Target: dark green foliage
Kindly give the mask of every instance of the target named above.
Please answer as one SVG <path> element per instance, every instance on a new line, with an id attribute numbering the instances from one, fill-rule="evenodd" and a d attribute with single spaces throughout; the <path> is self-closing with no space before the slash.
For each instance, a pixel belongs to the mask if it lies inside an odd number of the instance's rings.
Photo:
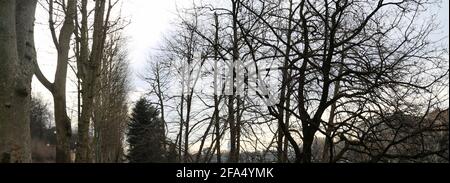
<path id="1" fill-rule="evenodd" d="M 46 139 L 47 135 L 50 135 L 54 133 L 46 134 L 48 133 L 51 119 L 51 114 L 48 108 L 47 104 L 44 103 L 41 99 L 37 98 L 32 98 L 31 100 L 30 123 L 30 127 L 31 135 L 32 139 L 39 139 L 43 140 Z"/>
<path id="2" fill-rule="evenodd" d="M 41 98 L 31 98 L 30 109 L 30 129 L 32 141 L 32 162 L 39 163 L 46 163 L 55 162 L 55 150 L 56 140 L 55 127 L 51 123 L 52 119 L 52 115 L 49 109 L 47 104 L 43 102 Z"/>
<path id="3" fill-rule="evenodd" d="M 166 143 L 168 144 L 166 154 L 165 152 L 166 156 L 167 163 L 179 163 L 178 160 L 179 159 L 177 149 L 176 144 L 168 140 Z"/>
<path id="4" fill-rule="evenodd" d="M 128 140 L 129 146 L 128 158 L 131 163 L 155 163 L 164 161 L 164 141 L 165 139 L 164 124 L 159 115 L 159 111 L 155 107 L 151 106 L 149 101 L 142 97 L 136 104 L 133 109 L 129 124 L 128 125 L 129 128 L 127 142 Z"/>

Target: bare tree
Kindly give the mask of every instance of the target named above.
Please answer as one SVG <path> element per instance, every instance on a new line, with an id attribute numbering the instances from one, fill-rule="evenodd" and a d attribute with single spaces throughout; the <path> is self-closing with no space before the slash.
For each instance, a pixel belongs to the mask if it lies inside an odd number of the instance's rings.
<path id="1" fill-rule="evenodd" d="M 431 111 L 444 111 L 448 95 L 443 89 L 448 85 L 448 75 L 446 49 L 441 49 L 439 40 L 433 40 L 430 35 L 438 28 L 434 21 L 419 16 L 428 8 L 435 5 L 435 1 L 350 1 L 344 0 L 319 2 L 306 0 L 272 1 L 233 0 L 225 3 L 203 4 L 186 9 L 180 20 L 181 27 L 163 50 L 170 55 L 167 61 L 181 77 L 170 79 L 181 84 L 181 96 L 176 96 L 180 121 L 177 139 L 179 154 L 185 162 L 191 161 L 189 153 L 191 144 L 199 145 L 194 162 L 210 162 L 215 151 L 217 156 L 217 162 L 221 162 L 221 141 L 225 134 L 229 135 L 229 162 L 295 162 L 299 163 L 324 162 L 389 162 L 448 161 L 448 148 L 443 147 L 447 140 L 441 134 L 448 132 L 448 126 L 440 120 L 430 120 Z M 192 82 L 194 67 L 184 67 L 183 63 L 190 64 L 200 62 L 196 72 L 201 74 L 200 79 L 213 84 L 214 95 L 209 95 L 203 90 L 193 90 L 196 82 Z M 160 100 L 167 89 L 161 89 L 157 69 L 152 71 L 153 75 L 151 82 L 160 108 L 165 108 L 167 103 Z M 249 94 L 248 89 L 241 90 L 241 76 L 246 87 L 250 87 L 250 66 L 255 67 L 257 77 L 256 88 L 262 89 L 254 95 Z M 223 95 L 219 94 L 220 87 L 217 83 L 218 77 L 229 79 L 222 89 Z M 219 72 L 219 63 L 230 72 Z M 203 112 L 192 112 L 197 108 L 202 108 Z M 274 95 L 280 99 L 272 103 Z M 432 141 L 432 136 L 438 139 L 439 143 Z M 211 71 L 208 65 L 215 65 Z M 244 67 L 243 74 L 239 67 Z"/>
<path id="2" fill-rule="evenodd" d="M 281 116 L 280 108 L 288 111 L 301 121 L 300 143 L 294 138 L 288 138 L 296 153 L 296 161 L 308 163 L 320 158 L 313 156 L 312 151 L 313 142 L 318 132 L 322 135 L 328 135 L 325 129 L 334 129 L 329 141 L 334 143 L 334 137 L 339 133 L 342 137 L 354 135 L 346 130 L 351 121 L 366 115 L 386 116 L 381 111 L 392 109 L 394 101 L 410 102 L 411 98 L 407 97 L 397 97 L 401 92 L 403 96 L 435 96 L 431 91 L 448 74 L 443 65 L 446 61 L 442 57 L 443 52 L 437 45 L 430 41 L 428 35 L 436 29 L 433 23 L 421 26 L 417 25 L 418 15 L 429 2 L 421 1 L 398 1 L 392 2 L 376 1 L 335 1 L 313 2 L 305 0 L 286 3 L 281 3 L 278 8 L 264 4 L 257 6 L 241 3 L 250 12 L 271 31 L 263 37 L 247 34 L 259 42 L 274 50 L 274 57 L 279 54 L 283 55 L 290 60 L 288 66 L 294 70 L 296 93 L 295 97 L 296 107 L 288 109 L 281 102 L 276 107 L 269 107 L 270 113 Z M 323 120 L 324 116 L 329 113 L 329 107 L 334 106 L 339 109 L 345 110 L 338 121 L 331 122 Z M 298 39 L 288 40 L 289 36 L 284 36 L 284 24 L 292 21 L 292 33 Z M 296 15 L 285 21 L 278 11 L 294 10 L 287 15 Z M 290 136 L 292 130 L 283 122 L 281 126 L 285 135 Z M 431 97 L 420 102 L 437 104 L 435 98 Z M 284 47 L 290 47 L 290 52 L 280 49 L 279 42 Z M 334 85 L 336 90 L 334 97 L 330 95 Z M 273 24 L 274 20 L 280 20 L 283 25 Z M 295 8 L 283 9 L 284 5 Z M 337 109 L 332 109 L 333 113 L 339 113 Z M 420 69 L 417 65 L 428 69 Z M 299 144 L 303 147 L 300 151 Z"/>
<path id="3" fill-rule="evenodd" d="M 56 162 L 71 162 L 70 149 L 70 142 L 72 134 L 71 125 L 71 121 L 67 115 L 66 98 L 66 84 L 68 67 L 70 44 L 74 28 L 74 22 L 76 11 L 76 0 L 68 0 L 67 4 L 63 3 L 58 3 L 61 7 L 64 13 L 64 19 L 63 24 L 59 32 L 59 39 L 56 34 L 54 16 L 54 0 L 49 0 L 49 24 L 50 32 L 52 36 L 54 44 L 57 50 L 57 66 L 55 74 L 55 80 L 52 84 L 43 74 L 36 63 L 35 75 L 44 86 L 53 94 L 54 104 L 54 110 L 56 129 L 57 137 L 56 158 Z"/>
<path id="4" fill-rule="evenodd" d="M 124 51 L 122 46 L 124 41 L 118 33 L 114 33 L 109 35 L 105 46 L 104 57 L 102 60 L 100 77 L 98 85 L 98 93 L 95 97 L 94 102 L 93 118 L 94 130 L 93 148 L 95 157 L 95 162 L 106 163 L 121 162 L 123 158 L 123 143 L 126 126 L 126 122 L 128 121 L 128 111 L 127 100 L 129 87 L 128 84 L 128 64 L 125 51 Z"/>
<path id="5" fill-rule="evenodd" d="M 77 75 L 81 83 L 81 101 L 82 103 L 80 119 L 78 123 L 78 127 L 77 162 L 90 162 L 92 159 L 90 153 L 90 149 L 89 145 L 90 141 L 89 132 L 90 123 L 92 119 L 93 105 L 96 91 L 98 90 L 98 81 L 101 70 L 101 66 L 108 30 L 117 22 L 110 22 L 111 11 L 118 2 L 119 1 L 105 0 L 101 0 L 95 1 L 93 12 L 94 12 L 92 36 L 90 36 L 91 31 L 89 29 L 90 25 L 88 21 L 89 19 L 88 0 L 81 0 L 81 22 L 77 24 L 76 36 L 78 40 L 77 67 L 78 71 Z M 90 44 L 90 37 L 92 40 L 92 44 Z"/>
<path id="6" fill-rule="evenodd" d="M 167 109 L 169 106 L 168 102 L 172 98 L 167 92 L 169 89 L 170 81 L 173 77 L 170 73 L 170 66 L 164 61 L 165 57 L 163 55 L 159 56 L 153 56 L 148 60 L 149 64 L 149 67 L 145 75 L 140 77 L 148 83 L 150 87 L 150 91 L 148 94 L 152 99 L 155 98 L 154 100 L 155 106 L 158 106 L 163 124 L 164 124 L 164 128 L 165 136 L 167 136 L 168 131 L 166 117 L 165 119 Z M 167 153 L 167 147 L 168 143 L 166 143 L 167 139 L 164 139 L 163 146 L 164 149 Z"/>

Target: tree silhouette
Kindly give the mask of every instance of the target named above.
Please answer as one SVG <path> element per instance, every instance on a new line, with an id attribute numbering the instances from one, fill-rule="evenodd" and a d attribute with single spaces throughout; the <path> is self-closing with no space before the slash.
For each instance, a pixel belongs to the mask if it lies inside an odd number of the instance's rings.
<path id="1" fill-rule="evenodd" d="M 159 115 L 159 111 L 155 107 L 151 106 L 149 101 L 145 98 L 141 98 L 136 104 L 133 109 L 130 121 L 128 125 L 129 129 L 128 134 L 128 138 L 127 140 L 130 146 L 129 151 L 128 158 L 131 163 L 141 163 L 160 162 L 163 158 L 164 150 L 163 143 L 165 138 L 164 131 L 164 124 Z"/>

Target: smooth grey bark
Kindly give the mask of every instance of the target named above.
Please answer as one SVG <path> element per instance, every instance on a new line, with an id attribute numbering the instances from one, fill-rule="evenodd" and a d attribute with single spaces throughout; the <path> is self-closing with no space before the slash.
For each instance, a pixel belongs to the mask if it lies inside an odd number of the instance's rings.
<path id="1" fill-rule="evenodd" d="M 16 25 L 17 43 L 17 47 L 19 62 L 19 69 L 16 87 L 15 107 L 16 121 L 16 125 L 23 131 L 17 136 L 24 144 L 24 152 L 26 152 L 24 162 L 31 162 L 31 153 L 30 120 L 31 84 L 34 71 L 33 68 L 33 64 L 36 58 L 34 39 L 34 31 L 35 13 L 37 2 L 37 0 L 16 0 Z"/>
<path id="2" fill-rule="evenodd" d="M 31 80 L 33 73 L 33 62 L 36 57 L 34 50 L 34 41 L 33 34 L 36 4 L 37 0 L 9 0 L 7 1 L 0 1 L 0 85 L 0 101 L 1 105 L 0 110 L 0 162 L 8 163 L 13 162 L 23 162 L 27 163 L 31 162 L 30 135 L 30 120 Z"/>
<path id="3" fill-rule="evenodd" d="M 4 163 L 15 162 L 19 161 L 24 154 L 23 149 L 25 144 L 17 140 L 16 136 L 20 131 L 16 124 L 15 117 L 15 104 L 14 100 L 15 96 L 14 86 L 18 67 L 18 60 L 15 25 L 15 9 L 16 5 L 14 0 L 2 0 L 0 3 L 0 105 L 0 161 Z"/>
<path id="4" fill-rule="evenodd" d="M 52 93 L 54 102 L 54 113 L 56 128 L 56 137 L 57 141 L 56 148 L 56 163 L 67 163 L 71 162 L 70 147 L 70 140 L 72 136 L 71 125 L 71 121 L 67 115 L 66 96 L 66 89 L 67 71 L 71 38 L 74 28 L 74 19 L 76 11 L 76 0 L 68 0 L 65 14 L 65 18 L 59 34 L 59 39 L 57 39 L 53 23 L 52 15 L 53 9 L 53 1 L 50 1 L 49 13 L 50 15 L 50 28 L 55 46 L 57 50 L 57 66 L 55 74 L 55 81 L 52 83 L 44 76 L 36 63 L 35 72 L 36 76 L 43 85 Z"/>

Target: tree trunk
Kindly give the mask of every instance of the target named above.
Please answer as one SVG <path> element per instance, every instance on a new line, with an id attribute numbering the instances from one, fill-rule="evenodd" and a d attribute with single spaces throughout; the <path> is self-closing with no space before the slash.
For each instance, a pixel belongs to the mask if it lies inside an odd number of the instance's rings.
<path id="1" fill-rule="evenodd" d="M 304 124 L 303 122 L 303 151 L 302 162 L 305 163 L 311 163 L 312 159 L 312 145 L 314 140 L 314 136 L 315 132 L 306 121 Z"/>
<path id="2" fill-rule="evenodd" d="M 71 126 L 71 122 L 67 114 L 66 106 L 65 85 L 64 88 L 60 90 L 56 89 L 57 93 L 56 91 L 53 95 L 54 101 L 54 108 L 56 127 L 56 137 L 57 141 L 56 150 L 56 163 L 67 163 L 72 162 L 71 153 L 71 149 L 70 144 L 72 135 Z M 64 92 L 60 91 L 63 90 Z"/>
<path id="3" fill-rule="evenodd" d="M 239 2 L 236 0 L 232 0 L 232 12 L 233 18 L 232 22 L 233 36 L 233 57 L 231 66 L 231 70 L 230 74 L 232 78 L 230 80 L 229 86 L 231 90 L 231 93 L 229 97 L 228 104 L 228 122 L 230 126 L 230 147 L 229 158 L 228 163 L 237 163 L 238 159 L 236 151 L 239 151 L 236 146 L 237 135 L 237 131 L 235 117 L 235 113 L 234 104 L 236 92 L 235 84 L 236 72 L 235 65 L 239 58 L 238 37 L 238 27 L 237 23 L 238 19 L 238 7 Z"/>
<path id="4" fill-rule="evenodd" d="M 34 30 L 35 12 L 37 0 L 18 0 L 16 1 L 2 1 L 0 19 L 2 23 L 0 25 L 0 68 L 6 70 L 0 70 L 1 74 L 0 87 L 0 102 L 2 105 L 0 111 L 0 162 L 31 162 L 30 138 L 30 112 L 31 90 L 31 81 L 33 73 L 33 63 L 36 59 L 36 55 L 34 47 Z"/>
<path id="5" fill-rule="evenodd" d="M 288 102 L 287 101 L 290 96 L 288 90 L 289 90 L 291 81 L 289 71 L 290 60 L 289 56 L 291 51 L 291 45 L 287 45 L 286 48 L 282 72 L 282 81 L 281 86 L 280 101 L 278 109 L 278 132 L 277 147 L 278 163 L 285 163 L 287 159 L 287 151 L 286 153 L 287 148 L 282 148 L 285 144 L 287 147 L 287 143 L 283 143 L 283 139 L 285 139 L 285 135 L 282 128 L 282 123 L 285 123 L 286 127 L 289 128 L 288 112 L 284 108 L 289 109 Z M 292 31 L 291 27 L 292 27 L 293 14 L 292 12 L 293 4 L 291 0 L 290 2 L 289 13 L 287 33 L 286 35 L 287 39 L 287 43 L 290 44 L 291 43 Z M 286 113 L 286 119 L 285 115 Z"/>
<path id="6" fill-rule="evenodd" d="M 49 13 L 50 15 L 50 28 L 58 55 L 57 58 L 57 66 L 55 74 L 55 79 L 54 83 L 49 82 L 47 78 L 43 75 L 36 62 L 35 63 L 35 75 L 44 86 L 53 94 L 54 104 L 54 113 L 56 129 L 56 138 L 57 142 L 56 147 L 56 163 L 71 163 L 70 142 L 72 134 L 71 127 L 71 122 L 67 114 L 66 103 L 66 89 L 67 71 L 71 38 L 74 28 L 74 20 L 76 12 L 76 0 L 68 0 L 66 10 L 65 19 L 60 31 L 58 40 L 56 40 L 56 35 L 52 19 L 53 13 L 53 1 L 50 1 Z"/>
<path id="7" fill-rule="evenodd" d="M 337 108 L 337 103 L 333 103 L 331 106 L 329 119 L 326 128 L 326 139 L 324 144 L 322 158 L 322 162 L 326 163 L 327 162 L 333 162 L 333 153 L 334 151 L 333 146 L 334 144 L 332 135 L 334 128 L 335 123 L 334 125 L 335 112 Z M 340 89 L 340 81 L 336 81 L 333 95 L 336 97 L 339 93 Z M 342 74 L 344 68 L 341 64 L 338 74 L 338 76 Z M 344 54 L 342 57 L 342 63 L 344 59 Z"/>
<path id="8" fill-rule="evenodd" d="M 57 134 L 57 149 L 56 162 L 71 162 L 70 151 L 70 142 L 72 134 L 71 129 L 71 122 L 67 114 L 66 99 L 66 87 L 68 63 L 70 46 L 71 37 L 73 32 L 74 26 L 74 18 L 76 11 L 76 0 L 69 0 L 68 4 L 66 17 L 62 28 L 61 29 L 59 37 L 58 54 L 58 59 L 57 70 L 55 76 L 55 89 L 53 95 L 54 99 L 55 113 L 55 118 Z"/>
<path id="9" fill-rule="evenodd" d="M 288 152 L 289 150 L 289 142 L 285 134 L 284 137 L 284 141 L 282 157 L 282 162 L 285 163 L 289 162 Z M 286 101 L 286 108 L 289 109 L 290 109 L 291 104 L 290 100 L 291 102 L 290 96 L 292 95 L 292 91 L 291 82 L 290 82 L 289 83 L 287 90 Z M 290 115 L 291 117 L 290 111 L 286 110 L 285 113 L 286 113 L 285 120 L 285 124 L 289 129 L 290 123 Z M 289 72 L 289 82 L 290 80 L 291 81 L 292 72 L 290 70 Z"/>
<path id="10" fill-rule="evenodd" d="M 91 161 L 90 150 L 89 143 L 90 145 L 89 130 L 90 123 L 92 116 L 94 99 L 97 88 L 98 89 L 97 85 L 98 77 L 100 74 L 100 66 L 103 55 L 105 41 L 106 35 L 106 28 L 104 23 L 105 13 L 105 8 L 106 0 L 99 0 L 95 2 L 95 5 L 93 41 L 91 53 L 88 63 L 86 60 L 82 60 L 85 69 L 82 78 L 83 83 L 82 88 L 82 104 L 81 121 L 78 122 L 78 136 L 77 151 L 76 162 L 81 163 L 87 163 Z M 87 34 L 87 32 L 82 32 L 82 34 Z M 87 40 L 82 40 L 83 43 Z M 83 47 L 82 50 L 87 49 Z M 83 19 L 87 19 L 84 16 Z M 83 46 L 86 46 L 84 43 Z M 83 22 L 83 24 L 87 22 Z"/>
<path id="11" fill-rule="evenodd" d="M 215 26 L 215 30 L 214 51 L 215 58 L 214 63 L 214 111 L 217 111 L 214 116 L 215 130 L 216 142 L 215 144 L 217 163 L 221 163 L 221 147 L 220 149 L 221 144 L 220 139 L 221 141 L 220 128 L 220 120 L 219 116 L 220 114 L 219 107 L 220 103 L 218 97 L 219 93 L 218 92 L 218 63 L 219 43 L 219 24 L 218 17 L 217 13 L 214 13 Z"/>
<path id="12" fill-rule="evenodd" d="M 15 124 L 13 102 L 12 100 L 14 96 L 14 87 L 15 75 L 18 63 L 17 49 L 15 25 L 15 1 L 11 0 L 1 1 L 0 2 L 0 106 L 0 161 L 3 163 L 15 162 L 17 160 L 21 160 L 11 156 L 13 156 L 13 147 L 16 146 L 23 148 L 25 144 L 19 144 L 20 142 L 16 140 L 15 136 L 17 135 Z"/>
<path id="13" fill-rule="evenodd" d="M 181 97 L 180 112 L 180 118 L 179 133 L 178 138 L 179 136 L 178 143 L 178 155 L 179 161 L 181 164 L 184 160 L 182 153 L 183 152 L 182 149 L 183 129 L 184 123 L 184 102 L 185 98 L 184 94 L 185 90 L 184 87 L 185 85 L 183 81 L 182 86 L 182 93 Z"/>
<path id="14" fill-rule="evenodd" d="M 235 156 L 236 146 L 235 139 L 236 141 L 236 131 L 235 133 L 236 128 L 234 116 L 234 105 L 233 100 L 234 102 L 234 98 L 231 94 L 228 99 L 228 122 L 230 126 L 230 144 L 229 157 L 228 162 L 231 163 L 236 163 L 237 159 Z"/>
<path id="15" fill-rule="evenodd" d="M 31 162 L 31 156 L 29 148 L 29 142 L 30 138 L 29 125 L 25 119 L 18 116 L 27 114 L 20 114 L 20 112 L 24 112 L 24 101 L 17 102 L 16 99 L 26 98 L 29 94 L 26 88 L 26 83 L 21 83 L 22 73 L 19 67 L 21 57 L 18 52 L 18 34 L 16 31 L 16 17 L 21 18 L 16 11 L 16 5 L 19 10 L 19 8 L 14 0 L 6 0 L 4 1 L 0 1 L 0 105 L 0 162 L 6 163 L 17 162 Z"/>

